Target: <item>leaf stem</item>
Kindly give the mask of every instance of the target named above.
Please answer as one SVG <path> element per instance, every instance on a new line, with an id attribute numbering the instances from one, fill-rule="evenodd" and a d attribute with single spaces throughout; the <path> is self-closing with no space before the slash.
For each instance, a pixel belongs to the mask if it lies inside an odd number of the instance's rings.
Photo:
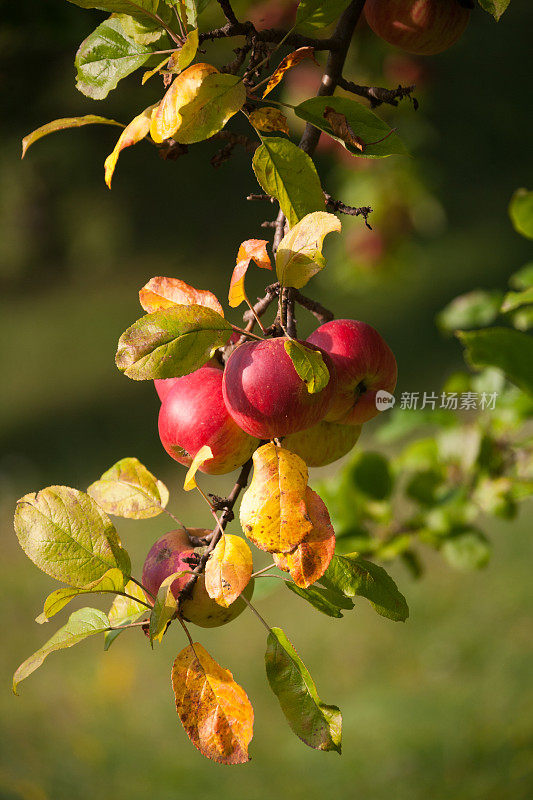
<path id="1" fill-rule="evenodd" d="M 269 625 L 257 610 L 247 598 L 242 593 L 240 596 L 268 631 L 270 634 L 271 630 Z"/>
<path id="2" fill-rule="evenodd" d="M 251 578 L 255 578 L 261 575 L 271 569 L 277 566 L 274 562 L 273 563 L 252 574 Z"/>
<path id="3" fill-rule="evenodd" d="M 232 323 L 230 323 L 232 329 L 247 337 L 250 337 L 260 341 L 264 341 L 263 337 L 259 336 L 255 334 L 250 331 L 245 330 L 237 326 Z"/>

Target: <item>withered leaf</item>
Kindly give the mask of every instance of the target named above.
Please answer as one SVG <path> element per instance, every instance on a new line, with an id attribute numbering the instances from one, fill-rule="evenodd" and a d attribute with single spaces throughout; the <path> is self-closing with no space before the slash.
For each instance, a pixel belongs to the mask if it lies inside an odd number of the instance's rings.
<path id="1" fill-rule="evenodd" d="M 263 240 L 251 239 L 242 242 L 239 248 L 235 267 L 232 275 L 228 297 L 230 307 L 235 308 L 247 299 L 244 284 L 245 276 L 251 260 L 260 268 L 271 270 L 272 268 L 270 258 L 266 249 L 269 241 Z"/>
<path id="2" fill-rule="evenodd" d="M 295 51 L 289 54 L 282 60 L 270 79 L 263 93 L 262 98 L 266 97 L 279 83 L 282 79 L 287 71 L 299 64 L 302 60 L 310 58 L 317 63 L 314 54 L 314 48 L 309 46 L 299 48 Z"/>
<path id="3" fill-rule="evenodd" d="M 172 667 L 172 681 L 177 711 L 185 731 L 194 745 L 206 757 L 220 763 L 229 764 L 245 763 L 249 760 L 248 747 L 253 735 L 253 709 L 245 692 L 233 679 L 232 673 L 219 665 L 198 642 L 186 647 L 178 655 Z"/>
<path id="4" fill-rule="evenodd" d="M 159 276 L 151 278 L 148 282 L 139 292 L 140 303 L 144 310 L 150 313 L 176 305 L 200 305 L 210 308 L 224 317 L 223 308 L 214 294 L 208 290 L 198 290 L 179 279 Z"/>

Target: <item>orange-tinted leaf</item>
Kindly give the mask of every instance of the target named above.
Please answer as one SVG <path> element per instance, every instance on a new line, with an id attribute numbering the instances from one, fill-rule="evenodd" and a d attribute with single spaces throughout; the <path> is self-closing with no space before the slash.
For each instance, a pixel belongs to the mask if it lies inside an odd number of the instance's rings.
<path id="1" fill-rule="evenodd" d="M 144 310 L 150 313 L 177 305 L 200 305 L 211 309 L 224 316 L 223 308 L 213 293 L 207 290 L 198 290 L 179 279 L 164 277 L 154 277 L 139 291 L 140 304 Z"/>
<path id="2" fill-rule="evenodd" d="M 326 506 L 317 493 L 307 487 L 306 496 L 307 508 L 313 527 L 302 543 L 291 553 L 285 554 L 274 554 L 274 561 L 279 568 L 290 573 L 293 580 L 299 587 L 306 588 L 318 580 L 325 572 L 333 556 L 335 548 L 335 535 Z"/>
<path id="3" fill-rule="evenodd" d="M 289 135 L 290 131 L 288 125 L 287 119 L 281 111 L 272 107 L 263 107 L 255 110 L 250 113 L 249 118 L 250 123 L 258 130 L 268 132 L 281 131 Z"/>
<path id="4" fill-rule="evenodd" d="M 195 476 L 198 469 L 207 461 L 213 458 L 213 454 L 211 448 L 207 445 L 203 445 L 195 455 L 186 475 L 184 483 L 184 491 L 190 491 L 197 487 Z"/>
<path id="5" fill-rule="evenodd" d="M 267 443 L 253 453 L 254 471 L 251 483 L 243 497 L 240 510 L 240 521 L 246 536 L 250 539 L 261 549 L 271 552 L 287 553 L 295 549 L 311 531 L 313 526 L 308 513 L 305 500 L 308 472 L 305 462 L 293 453 L 272 443 Z"/>
<path id="6" fill-rule="evenodd" d="M 79 117 L 65 118 L 57 119 L 38 128 L 23 138 L 22 143 L 22 157 L 23 159 L 29 147 L 37 140 L 51 133 L 66 129 L 80 127 L 91 124 L 98 124 L 113 125 L 123 127 L 122 124 L 114 120 L 94 115 L 87 115 Z"/>
<path id="7" fill-rule="evenodd" d="M 132 120 L 126 127 L 121 134 L 112 152 L 106 159 L 104 164 L 105 174 L 105 181 L 108 187 L 111 188 L 111 181 L 120 152 L 124 149 L 137 143 L 148 135 L 150 127 L 151 113 L 156 106 L 152 105 L 146 109 Z"/>
<path id="8" fill-rule="evenodd" d="M 209 596 L 222 606 L 227 607 L 233 603 L 249 583 L 253 570 L 253 562 L 251 550 L 245 540 L 235 535 L 224 534 L 218 542 L 205 567 L 205 587 Z"/>
<path id="9" fill-rule="evenodd" d="M 177 711 L 185 731 L 194 745 L 206 757 L 220 763 L 229 764 L 245 763 L 249 760 L 248 747 L 253 735 L 253 709 L 245 692 L 233 679 L 232 673 L 219 665 L 199 643 L 185 647 L 178 655 L 172 667 L 172 681 Z"/>
<path id="10" fill-rule="evenodd" d="M 230 307 L 235 308 L 247 299 L 244 286 L 244 280 L 250 261 L 254 261 L 257 266 L 264 269 L 272 269 L 270 258 L 266 249 L 268 242 L 264 240 L 249 239 L 241 243 L 238 251 L 236 264 L 231 279 L 228 299 Z"/>
<path id="11" fill-rule="evenodd" d="M 316 62 L 314 55 L 314 48 L 309 46 L 299 48 L 285 57 L 281 62 L 271 77 L 262 95 L 263 98 L 272 91 L 275 87 L 282 79 L 286 71 L 297 65 L 303 60 L 309 58 L 313 59 Z"/>
<path id="12" fill-rule="evenodd" d="M 191 66 L 176 77 L 164 96 L 161 102 L 152 115 L 150 133 L 155 143 L 160 143 L 172 136 L 181 124 L 182 120 L 180 110 L 195 98 L 203 82 L 208 75 L 219 72 L 216 68 L 209 64 L 199 63 Z"/>

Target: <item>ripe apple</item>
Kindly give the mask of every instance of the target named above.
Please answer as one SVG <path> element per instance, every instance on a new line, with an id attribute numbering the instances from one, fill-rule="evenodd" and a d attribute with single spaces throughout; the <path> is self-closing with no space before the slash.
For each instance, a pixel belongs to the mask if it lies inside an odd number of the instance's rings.
<path id="1" fill-rule="evenodd" d="M 155 596 L 163 580 L 174 573 L 183 570 L 190 573 L 195 566 L 187 561 L 203 554 L 205 548 L 193 548 L 187 532 L 181 528 L 169 532 L 156 541 L 147 555 L 142 572 L 142 584 Z M 236 618 L 246 607 L 245 601 L 239 598 L 227 608 L 221 606 L 207 594 L 203 573 L 197 580 L 190 598 L 184 599 L 181 609 L 181 615 L 183 619 L 202 627 L 218 627 Z M 184 574 L 172 582 L 172 592 L 177 601 L 181 590 L 187 585 L 191 574 Z M 193 528 L 188 531 L 193 535 L 200 538 L 211 532 L 207 530 Z M 252 578 L 243 593 L 249 600 L 253 593 L 254 583 Z"/>
<path id="2" fill-rule="evenodd" d="M 159 434 L 162 444 L 169 455 L 183 465 L 190 466 L 194 456 L 203 445 L 211 447 L 213 458 L 201 465 L 200 470 L 208 474 L 225 474 L 244 464 L 250 457 L 257 446 L 258 442 L 242 430 L 233 420 L 225 406 L 222 394 L 223 372 L 216 368 L 205 366 L 187 375 L 171 380 L 175 381 L 162 402 L 159 414 Z"/>
<path id="3" fill-rule="evenodd" d="M 345 319 L 339 319 L 323 324 L 308 337 L 308 342 L 317 345 L 328 353 L 334 364 L 337 375 L 336 389 L 329 409 L 325 417 L 326 421 L 337 422 L 347 425 L 360 425 L 374 417 L 379 413 L 376 407 L 376 394 L 379 389 L 392 393 L 396 385 L 397 375 L 397 365 L 394 355 L 384 340 L 374 328 L 363 322 Z"/>
<path id="4" fill-rule="evenodd" d="M 330 380 L 324 389 L 316 393 L 309 393 L 305 383 L 298 375 L 291 360 L 284 347 L 285 337 L 243 343 L 234 350 L 227 362 L 223 382 L 223 394 L 227 409 L 237 424 L 250 435 L 263 439 L 285 436 L 290 433 L 310 427 L 319 422 L 327 412 L 336 386 L 335 370 L 327 354 L 321 352 L 330 373 Z"/>
<path id="5" fill-rule="evenodd" d="M 470 11 L 455 0 L 380 0 L 366 0 L 364 11 L 367 22 L 375 33 L 390 44 L 401 48 L 405 51 L 421 55 L 432 55 L 448 49 L 460 38 L 468 23 Z"/>
<path id="6" fill-rule="evenodd" d="M 359 438 L 361 431 L 361 425 L 346 425 L 333 422 L 322 421 L 313 427 L 289 435 L 283 439 L 283 447 L 295 453 L 303 459 L 309 467 L 320 467 L 332 463 L 347 454 L 353 447 Z"/>

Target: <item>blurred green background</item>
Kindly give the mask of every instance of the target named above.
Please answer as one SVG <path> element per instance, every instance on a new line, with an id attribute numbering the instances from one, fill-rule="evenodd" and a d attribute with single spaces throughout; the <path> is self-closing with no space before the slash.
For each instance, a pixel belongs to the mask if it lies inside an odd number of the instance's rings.
<path id="1" fill-rule="evenodd" d="M 219 145 L 203 143 L 175 163 L 161 161 L 145 142 L 121 155 L 111 193 L 103 184 L 103 161 L 114 145 L 115 129 L 97 127 L 61 133 L 38 143 L 20 163 L 20 138 L 53 118 L 93 112 L 127 121 L 162 93 L 156 79 L 141 90 L 136 72 L 102 103 L 93 103 L 74 89 L 72 60 L 77 45 L 104 15 L 79 9 L 61 0 L 0 3 L 0 88 L 2 99 L 0 214 L 1 354 L 4 391 L 0 394 L 1 648 L 0 798 L 95 798 L 268 797 L 319 798 L 327 791 L 369 798 L 524 800 L 533 794 L 532 586 L 529 566 L 531 505 L 513 524 L 493 526 L 494 557 L 483 573 L 456 573 L 429 555 L 427 575 L 417 584 L 400 568 L 393 573 L 409 602 L 412 618 L 403 626 L 378 617 L 363 600 L 344 621 L 331 620 L 278 592 L 257 601 L 268 621 L 283 626 L 316 679 L 323 700 L 340 705 L 344 718 L 344 756 L 311 752 L 293 736 L 267 686 L 263 668 L 264 632 L 246 613 L 229 628 L 201 634 L 201 641 L 247 690 L 256 710 L 252 763 L 232 770 L 206 762 L 189 744 L 175 715 L 169 677 L 171 662 L 184 643 L 174 626 L 153 653 L 140 633 L 121 637 L 105 655 L 96 639 L 52 658 L 13 698 L 10 692 L 11 673 L 57 627 L 52 621 L 45 630 L 32 622 L 52 584 L 19 550 L 11 524 L 14 501 L 22 494 L 57 482 L 84 488 L 120 457 L 135 455 L 170 486 L 173 510 L 190 525 L 210 524 L 204 508 L 179 490 L 184 472 L 167 458 L 157 439 L 157 402 L 152 386 L 123 379 L 112 363 L 117 337 L 141 312 L 135 294 L 152 275 L 174 275 L 224 297 L 239 241 L 265 234 L 260 224 L 270 210 L 244 200 L 257 186 L 247 156 L 238 152 L 217 171 L 208 162 Z M 435 391 L 463 359 L 457 342 L 442 338 L 434 326 L 434 314 L 458 293 L 477 287 L 504 287 L 507 277 L 531 257 L 529 244 L 513 232 L 505 211 L 512 192 L 531 178 L 529 75 L 525 69 L 533 12 L 528 0 L 514 0 L 498 25 L 478 8 L 463 39 L 448 53 L 423 61 L 393 53 L 362 28 L 346 74 L 359 82 L 417 83 L 420 111 L 409 105 L 378 111 L 399 130 L 415 158 L 348 162 L 337 149 L 322 147 L 316 157 L 326 190 L 348 203 L 374 205 L 371 235 L 359 219 L 343 219 L 345 237 L 330 245 L 328 269 L 308 289 L 342 316 L 361 318 L 377 326 L 393 347 L 400 366 L 399 391 Z M 118 524 L 138 571 L 151 542 L 166 529 L 164 519 Z M 309 90 L 319 73 L 303 69 L 282 90 L 289 101 Z M 372 422 L 364 432 L 360 446 L 375 447 Z M 228 54 L 215 48 L 206 55 L 220 65 Z M 213 486 L 223 494 L 233 483 L 231 475 Z M 253 276 L 249 295 L 261 292 L 261 276 Z M 312 323 L 302 316 L 303 333 Z"/>

